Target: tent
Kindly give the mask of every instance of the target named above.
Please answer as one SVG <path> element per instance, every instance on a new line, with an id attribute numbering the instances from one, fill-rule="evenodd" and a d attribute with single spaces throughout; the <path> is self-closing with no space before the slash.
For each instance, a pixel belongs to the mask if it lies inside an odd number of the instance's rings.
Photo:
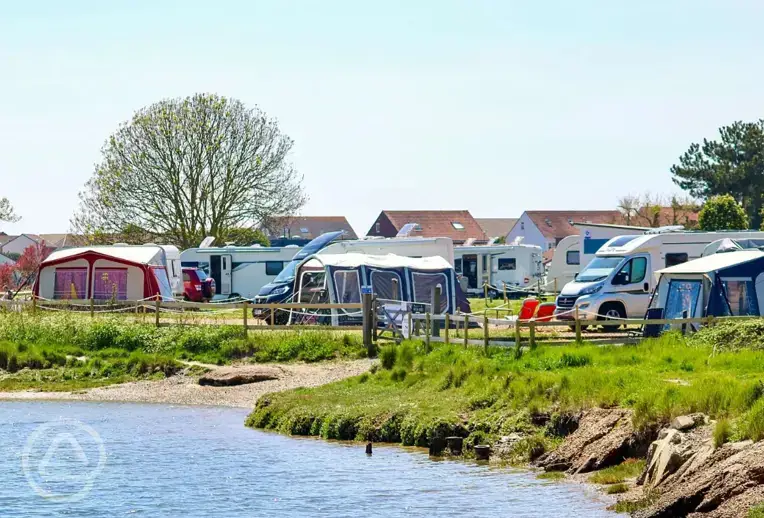
<path id="1" fill-rule="evenodd" d="M 454 269 L 446 260 L 439 256 L 419 258 L 404 257 L 392 254 L 382 255 L 369 255 L 361 253 L 318 254 L 307 257 L 298 268 L 295 280 L 295 301 L 307 303 L 361 303 L 362 287 L 367 287 L 382 302 L 395 302 L 402 301 L 427 305 L 432 304 L 432 295 L 436 286 L 441 285 L 441 295 L 439 313 L 453 313 L 459 310 L 469 312 L 469 304 L 458 283 Z M 332 325 L 360 321 L 360 312 L 339 310 L 332 312 Z"/>
<path id="2" fill-rule="evenodd" d="M 165 253 L 161 246 L 145 245 L 143 246 L 112 246 L 84 247 L 64 249 L 54 252 L 40 264 L 34 288 L 35 295 L 42 298 L 51 299 L 139 300 L 160 295 L 164 299 L 172 299 L 172 289 L 166 268 Z"/>
<path id="3" fill-rule="evenodd" d="M 744 238 L 736 239 L 725 238 L 714 241 L 705 247 L 701 256 L 704 257 L 717 253 L 723 253 L 751 249 L 759 249 L 764 248 L 764 240 L 760 239 Z"/>
<path id="4" fill-rule="evenodd" d="M 652 297 L 648 311 L 648 318 L 663 318 L 668 319 L 691 318 L 710 316 L 738 316 L 753 315 L 758 316 L 764 314 L 764 252 L 752 249 L 714 254 L 657 271 L 659 280 Z"/>

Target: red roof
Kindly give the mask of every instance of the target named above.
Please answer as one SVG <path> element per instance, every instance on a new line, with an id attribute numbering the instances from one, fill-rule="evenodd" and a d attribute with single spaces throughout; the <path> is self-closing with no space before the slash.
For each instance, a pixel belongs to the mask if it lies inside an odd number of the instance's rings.
<path id="1" fill-rule="evenodd" d="M 468 210 L 422 211 L 382 211 L 366 235 L 373 236 L 394 237 L 403 226 L 409 223 L 414 223 L 419 226 L 410 235 L 414 237 L 449 237 L 456 243 L 462 243 L 469 239 L 473 239 L 477 242 L 485 242 L 487 239 L 484 231 Z"/>
<path id="2" fill-rule="evenodd" d="M 526 211 L 526 213 L 546 239 L 561 239 L 570 235 L 575 235 L 579 234 L 579 230 L 571 224 L 574 223 L 623 224 L 623 218 L 619 211 L 615 210 L 602 210 L 598 211 Z"/>

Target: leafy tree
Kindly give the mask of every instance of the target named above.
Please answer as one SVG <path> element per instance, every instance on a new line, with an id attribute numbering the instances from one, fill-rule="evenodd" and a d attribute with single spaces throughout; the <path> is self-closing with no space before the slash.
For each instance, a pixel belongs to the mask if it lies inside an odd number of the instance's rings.
<path id="1" fill-rule="evenodd" d="M 748 228 L 748 219 L 746 213 L 736 200 L 731 195 L 721 195 L 709 198 L 701 210 L 699 216 L 699 225 L 702 230 L 712 231 L 721 230 L 739 230 Z"/>
<path id="2" fill-rule="evenodd" d="M 764 192 L 764 119 L 753 123 L 735 122 L 732 125 L 720 128 L 720 140 L 712 141 L 704 139 L 702 145 L 694 143 L 679 159 L 679 164 L 672 166 L 671 171 L 675 183 L 695 197 L 705 199 L 717 195 L 729 194 L 744 208 L 752 227 L 757 228 L 761 225 L 761 214 Z"/>
<path id="3" fill-rule="evenodd" d="M 35 280 L 40 263 L 50 254 L 50 250 L 43 241 L 32 245 L 28 246 L 19 256 L 14 264 L 8 264 L 0 265 L 0 287 L 7 287 L 16 292 L 31 284 Z"/>
<path id="4" fill-rule="evenodd" d="M 270 242 L 268 238 L 261 230 L 243 227 L 238 227 L 229 229 L 222 233 L 221 238 L 217 239 L 221 243 L 231 243 L 240 246 L 248 246 L 254 244 L 259 244 L 263 246 L 270 246 Z"/>
<path id="5" fill-rule="evenodd" d="M 3 197 L 4 198 L 0 198 L 0 221 L 11 222 L 16 222 L 20 220 L 20 217 L 17 216 L 9 200 Z"/>
<path id="6" fill-rule="evenodd" d="M 103 158 L 80 196 L 81 204 L 71 223 L 75 230 L 85 234 L 120 235 L 129 227 L 184 248 L 197 245 L 207 235 L 220 236 L 229 229 L 253 226 L 273 214 L 292 213 L 306 202 L 301 178 L 287 160 L 293 141 L 281 132 L 275 120 L 269 118 L 257 108 L 249 109 L 240 101 L 209 94 L 198 94 L 184 99 L 163 100 L 139 111 L 112 135 L 102 149 Z"/>

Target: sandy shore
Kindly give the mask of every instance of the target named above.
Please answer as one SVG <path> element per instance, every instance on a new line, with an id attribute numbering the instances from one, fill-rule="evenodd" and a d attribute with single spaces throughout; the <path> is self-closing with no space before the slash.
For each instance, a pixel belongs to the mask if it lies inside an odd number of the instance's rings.
<path id="1" fill-rule="evenodd" d="M 202 405 L 253 408 L 258 398 L 265 393 L 281 391 L 301 387 L 314 387 L 358 375 L 368 370 L 372 360 L 362 360 L 328 362 L 313 364 L 267 364 L 282 371 L 280 379 L 229 387 L 199 386 L 197 377 L 180 375 L 157 381 L 143 381 L 114 385 L 75 392 L 40 392 L 32 391 L 10 392 L 0 392 L 0 400 L 62 400 L 134 402 L 194 405 Z"/>

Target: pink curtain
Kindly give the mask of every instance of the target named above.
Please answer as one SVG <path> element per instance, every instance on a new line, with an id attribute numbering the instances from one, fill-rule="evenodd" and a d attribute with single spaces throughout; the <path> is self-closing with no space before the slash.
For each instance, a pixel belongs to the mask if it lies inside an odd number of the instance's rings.
<path id="1" fill-rule="evenodd" d="M 109 268 L 96 268 L 94 280 L 94 298 L 97 300 L 107 300 L 111 299 L 116 295 L 117 300 L 127 300 L 127 269 Z"/>
<path id="2" fill-rule="evenodd" d="M 77 268 L 75 269 L 56 269 L 55 274 L 55 278 L 54 299 L 83 299 L 87 298 L 87 268 Z"/>

